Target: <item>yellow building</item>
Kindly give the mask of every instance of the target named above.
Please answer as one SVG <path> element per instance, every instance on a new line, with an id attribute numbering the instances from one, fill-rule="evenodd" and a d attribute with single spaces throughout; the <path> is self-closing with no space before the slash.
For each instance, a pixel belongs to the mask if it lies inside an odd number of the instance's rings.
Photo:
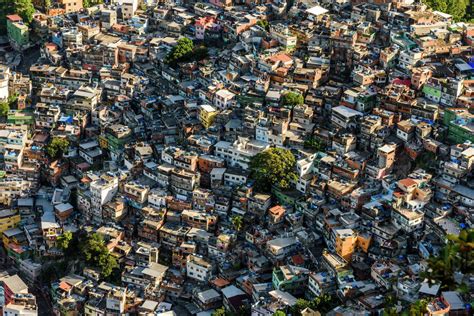
<path id="1" fill-rule="evenodd" d="M 357 241 L 358 237 L 356 232 L 351 229 L 334 229 L 333 232 L 335 236 L 335 247 L 337 254 L 346 260 L 351 262 L 352 255 L 354 252 L 357 245 Z"/>
<path id="2" fill-rule="evenodd" d="M 367 253 L 370 245 L 371 239 L 371 235 L 364 233 L 360 234 L 355 231 L 351 229 L 340 229 L 334 228 L 333 232 L 335 243 L 335 249 L 338 255 L 345 259 L 347 261 L 351 261 L 352 255 L 356 249 L 356 248 L 360 248 L 363 252 Z"/>
<path id="3" fill-rule="evenodd" d="M 10 209 L 0 210 L 0 233 L 2 233 L 7 230 L 13 228 L 17 227 L 21 219 L 21 218 L 18 212 Z"/>
<path id="4" fill-rule="evenodd" d="M 74 12 L 78 12 L 79 11 L 83 8 L 83 1 L 81 0 L 60 0 L 59 2 L 62 6 L 64 9 L 66 13 Z"/>
<path id="5" fill-rule="evenodd" d="M 203 126 L 207 129 L 211 126 L 217 114 L 218 113 L 216 109 L 210 105 L 200 105 L 200 111 L 199 118 Z"/>
<path id="6" fill-rule="evenodd" d="M 371 242 L 371 235 L 367 234 L 358 234 L 357 241 L 357 245 L 363 252 L 367 253 Z"/>
<path id="7" fill-rule="evenodd" d="M 5 248 L 7 248 L 9 244 L 14 243 L 12 244 L 20 245 L 25 238 L 25 236 L 22 230 L 18 228 L 14 228 L 6 230 L 5 230 L 2 235 L 2 241 Z"/>

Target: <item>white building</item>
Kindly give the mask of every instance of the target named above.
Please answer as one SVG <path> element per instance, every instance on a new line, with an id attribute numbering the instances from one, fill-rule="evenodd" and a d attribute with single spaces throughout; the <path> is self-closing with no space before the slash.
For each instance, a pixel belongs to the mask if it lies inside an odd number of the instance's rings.
<path id="1" fill-rule="evenodd" d="M 221 89 L 216 92 L 214 98 L 214 104 L 217 108 L 222 110 L 227 108 L 231 106 L 233 103 L 233 99 L 234 101 L 235 94 L 226 89 Z"/>
<path id="2" fill-rule="evenodd" d="M 269 148 L 269 144 L 261 141 L 255 140 L 250 140 L 247 138 L 239 137 L 233 144 L 229 142 L 223 141 L 218 142 L 215 146 L 216 156 L 222 158 L 226 161 L 228 165 L 233 166 L 240 167 L 246 170 L 249 166 L 250 159 L 257 154 L 266 149 Z"/>
<path id="3" fill-rule="evenodd" d="M 332 109 L 332 111 L 331 122 L 336 125 L 341 126 L 339 127 L 346 128 L 355 127 L 357 122 L 356 120 L 364 115 L 360 112 L 344 106 L 338 106 Z"/>
<path id="4" fill-rule="evenodd" d="M 422 227 L 423 225 L 424 214 L 418 211 L 414 211 L 404 208 L 397 209 L 393 209 L 392 214 L 392 221 L 394 226 L 405 231 L 409 233 L 414 231 Z"/>
<path id="5" fill-rule="evenodd" d="M 91 201 L 91 207 L 89 217 L 100 221 L 102 218 L 102 206 L 107 203 L 111 201 L 118 191 L 118 177 L 108 173 L 101 175 L 101 176 L 90 183 Z"/>
<path id="6" fill-rule="evenodd" d="M 208 281 L 212 274 L 212 264 L 208 262 L 202 258 L 193 255 L 189 255 L 187 261 L 186 265 L 187 277 L 200 281 L 204 282 Z"/>
<path id="7" fill-rule="evenodd" d="M 160 189 L 154 189 L 149 192 L 148 197 L 148 204 L 153 207 L 158 208 L 165 207 L 166 205 L 166 199 L 169 193 L 164 190 Z"/>
<path id="8" fill-rule="evenodd" d="M 92 164 L 96 163 L 98 158 L 102 155 L 102 151 L 99 146 L 99 144 L 96 140 L 92 140 L 84 143 L 79 144 L 79 156 L 81 157 L 87 162 L 92 165 Z"/>
<path id="9" fill-rule="evenodd" d="M 286 257 L 299 247 L 299 241 L 294 237 L 288 237 L 286 238 L 277 238 L 270 240 L 266 243 L 266 248 L 268 252 L 273 258 L 277 260 L 281 260 Z"/>
<path id="10" fill-rule="evenodd" d="M 36 303 L 36 299 L 34 295 L 29 293 L 16 294 L 12 296 L 12 302 L 11 302 L 3 308 L 3 316 L 34 316 L 38 315 L 38 308 Z"/>
<path id="11" fill-rule="evenodd" d="M 8 90 L 10 74 L 11 76 L 10 70 L 7 66 L 1 65 L 0 66 L 0 100 L 8 99 L 9 95 L 9 88 Z"/>
<path id="12" fill-rule="evenodd" d="M 106 302 L 106 306 L 107 310 L 113 311 L 113 312 L 121 314 L 123 313 L 125 309 L 126 295 L 127 289 L 123 287 L 113 287 L 107 294 Z"/>
<path id="13" fill-rule="evenodd" d="M 416 63 L 422 59 L 423 55 L 422 51 L 418 50 L 405 50 L 400 53 L 399 58 L 399 63 L 398 63 L 401 68 L 408 70 L 412 68 L 416 65 Z"/>

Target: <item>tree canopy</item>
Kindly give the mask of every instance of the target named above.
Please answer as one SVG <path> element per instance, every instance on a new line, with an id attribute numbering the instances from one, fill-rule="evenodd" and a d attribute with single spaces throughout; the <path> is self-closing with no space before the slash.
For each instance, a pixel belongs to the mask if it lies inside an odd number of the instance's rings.
<path id="1" fill-rule="evenodd" d="M 13 10 L 16 14 L 20 15 L 24 22 L 28 24 L 33 20 L 33 15 L 35 11 L 34 7 L 31 0 L 14 0 L 13 3 Z"/>
<path id="2" fill-rule="evenodd" d="M 440 11 L 452 15 L 455 21 L 466 21 L 473 18 L 470 14 L 468 8 L 469 0 L 422 0 L 427 5 L 433 10 Z"/>
<path id="3" fill-rule="evenodd" d="M 107 248 L 104 240 L 101 235 L 95 233 L 89 234 L 86 240 L 82 246 L 81 252 L 86 262 L 91 265 L 100 269 L 101 271 L 101 275 L 106 278 L 111 275 L 114 269 L 118 268 L 118 264 L 115 258 L 109 252 Z"/>
<path id="4" fill-rule="evenodd" d="M 415 163 L 415 164 L 417 168 L 421 168 L 427 170 L 436 168 L 437 158 L 435 154 L 431 152 L 427 151 L 425 151 L 416 158 Z"/>
<path id="5" fill-rule="evenodd" d="M 194 43 L 188 38 L 184 37 L 179 39 L 177 45 L 173 47 L 171 51 L 166 58 L 166 62 L 171 65 L 175 65 L 176 63 L 189 60 L 193 51 L 194 47 Z"/>
<path id="6" fill-rule="evenodd" d="M 188 38 L 184 37 L 179 39 L 177 45 L 173 47 L 169 54 L 165 57 L 165 63 L 171 66 L 175 66 L 179 63 L 184 62 L 199 61 L 207 58 L 209 54 L 208 48 L 203 44 L 195 46 L 192 40 Z"/>
<path id="7" fill-rule="evenodd" d="M 283 106 L 292 108 L 298 105 L 302 105 L 304 102 L 304 98 L 302 94 L 295 92 L 291 92 L 291 91 L 283 95 L 282 100 L 282 102 L 281 102 Z"/>
<path id="8" fill-rule="evenodd" d="M 6 34 L 6 15 L 12 14 L 16 14 L 20 15 L 25 23 L 29 24 L 32 21 L 35 10 L 31 0 L 5 0 L 0 2 L 0 34 Z"/>
<path id="9" fill-rule="evenodd" d="M 9 103 L 6 101 L 1 101 L 0 104 L 0 116 L 2 117 L 6 117 L 10 108 Z"/>
<path id="10" fill-rule="evenodd" d="M 325 149 L 325 145 L 324 144 L 320 139 L 312 137 L 310 137 L 304 141 L 304 148 L 309 149 L 310 149 L 320 152 L 318 151 L 322 151 Z"/>
<path id="11" fill-rule="evenodd" d="M 257 25 L 268 31 L 269 31 L 270 27 L 270 25 L 268 21 L 266 20 L 259 20 L 257 23 Z"/>
<path id="12" fill-rule="evenodd" d="M 310 301 L 303 299 L 297 299 L 296 304 L 290 308 L 292 316 L 293 315 L 299 316 L 304 309 L 309 308 L 315 311 L 319 311 L 323 313 L 327 313 L 337 305 L 337 299 L 330 295 L 325 294 L 316 297 Z"/>
<path id="13" fill-rule="evenodd" d="M 447 235 L 448 242 L 441 250 L 438 256 L 429 258 L 427 271 L 423 274 L 430 282 L 441 284 L 441 289 L 446 290 L 458 290 L 458 285 L 455 281 L 454 276 L 455 272 L 460 272 L 464 274 L 470 274 L 474 273 L 474 229 L 462 229 L 459 236 L 451 235 Z"/>
<path id="14" fill-rule="evenodd" d="M 263 151 L 253 157 L 250 163 L 251 176 L 256 182 L 256 189 L 267 192 L 271 190 L 272 185 L 275 185 L 283 189 L 286 189 L 290 187 L 291 182 L 297 179 L 296 173 L 294 171 L 296 163 L 296 160 L 294 156 L 289 150 L 280 148 L 272 148 Z"/>
<path id="15" fill-rule="evenodd" d="M 8 112 L 12 107 L 16 107 L 17 102 L 18 98 L 18 94 L 15 93 L 15 94 L 9 96 L 8 99 L 0 101 L 0 117 L 5 117 L 7 116 Z"/>
<path id="16" fill-rule="evenodd" d="M 69 142 L 67 139 L 60 137 L 54 137 L 51 142 L 47 145 L 46 150 L 48 154 L 52 159 L 56 159 L 61 157 L 68 150 L 69 146 Z"/>
<path id="17" fill-rule="evenodd" d="M 217 309 L 212 313 L 212 316 L 225 316 L 226 314 L 225 308 L 223 307 L 221 307 Z"/>
<path id="18" fill-rule="evenodd" d="M 58 247 L 62 249 L 64 251 L 68 249 L 73 238 L 73 236 L 72 232 L 68 231 L 67 231 L 62 234 L 62 235 L 58 237 L 57 242 Z"/>
<path id="19" fill-rule="evenodd" d="M 231 221 L 234 227 L 237 231 L 240 231 L 242 229 L 243 223 L 243 217 L 239 215 L 238 215 L 231 217 Z"/>
<path id="20" fill-rule="evenodd" d="M 84 8 L 88 8 L 95 5 L 102 4 L 103 2 L 103 0 L 83 0 L 83 6 Z"/>

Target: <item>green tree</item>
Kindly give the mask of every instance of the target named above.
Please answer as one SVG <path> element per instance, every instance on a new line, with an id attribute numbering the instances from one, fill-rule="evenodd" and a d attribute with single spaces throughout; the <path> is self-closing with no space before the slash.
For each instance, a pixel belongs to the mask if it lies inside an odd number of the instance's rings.
<path id="1" fill-rule="evenodd" d="M 455 284 L 454 276 L 455 256 L 456 256 L 454 247 L 450 244 L 448 244 L 441 249 L 439 256 L 435 257 L 428 258 L 428 268 L 426 272 L 422 273 L 422 276 L 427 278 L 431 284 L 436 283 L 441 283 L 441 289 L 447 289 L 452 288 Z"/>
<path id="2" fill-rule="evenodd" d="M 416 301 L 409 306 L 409 312 L 410 316 L 421 316 L 426 314 L 427 307 L 428 301 L 424 299 L 422 299 Z"/>
<path id="3" fill-rule="evenodd" d="M 221 307 L 215 310 L 212 314 L 212 316 L 233 316 L 242 315 L 246 315 L 242 309 L 242 305 L 239 313 L 235 313 L 231 311 L 226 310 L 224 307 Z"/>
<path id="4" fill-rule="evenodd" d="M 385 297 L 383 316 L 394 316 L 398 315 L 395 305 L 397 301 L 395 296 L 390 294 Z"/>
<path id="5" fill-rule="evenodd" d="M 58 237 L 57 242 L 58 247 L 64 251 L 68 249 L 71 242 L 73 238 L 73 236 L 72 232 L 68 231 L 67 231 L 62 234 L 62 235 Z"/>
<path id="6" fill-rule="evenodd" d="M 269 22 L 266 20 L 259 20 L 257 23 L 257 25 L 261 27 L 267 31 L 269 31 L 270 27 Z"/>
<path id="7" fill-rule="evenodd" d="M 223 307 L 221 307 L 217 309 L 212 313 L 212 316 L 225 316 L 226 314 L 225 308 Z"/>
<path id="8" fill-rule="evenodd" d="M 298 105 L 302 105 L 304 102 L 304 96 L 299 93 L 290 91 L 290 92 L 287 93 L 283 95 L 281 104 L 286 107 L 292 108 Z"/>
<path id="9" fill-rule="evenodd" d="M 285 316 L 287 315 L 284 311 L 280 310 L 278 310 L 274 312 L 272 316 Z"/>
<path id="10" fill-rule="evenodd" d="M 88 8 L 99 4 L 103 4 L 105 2 L 102 0 L 83 0 L 83 6 L 84 8 Z"/>
<path id="11" fill-rule="evenodd" d="M 465 274 L 470 274 L 474 272 L 474 229 L 462 229 L 459 236 L 449 235 L 447 237 L 448 242 L 441 250 L 438 256 L 433 256 L 428 259 L 428 267 L 427 272 L 423 273 L 422 276 L 428 279 L 431 283 L 440 283 L 443 290 L 456 290 L 458 286 L 455 281 L 454 276 L 454 272 L 461 272 Z"/>
<path id="12" fill-rule="evenodd" d="M 447 10 L 447 1 L 445 0 L 423 0 L 423 2 L 431 8 L 431 9 L 443 12 L 446 12 Z"/>
<path id="13" fill-rule="evenodd" d="M 115 258 L 109 252 L 101 235 L 95 233 L 91 233 L 87 238 L 85 242 L 82 246 L 81 252 L 86 262 L 91 265 L 100 269 L 101 271 L 101 275 L 106 278 L 111 275 L 114 269 L 118 268 L 118 264 Z"/>
<path id="14" fill-rule="evenodd" d="M 68 150 L 69 146 L 69 142 L 67 139 L 60 137 L 54 137 L 51 142 L 47 145 L 46 150 L 48 154 L 52 159 L 56 159 L 62 156 Z"/>
<path id="15" fill-rule="evenodd" d="M 193 50 L 194 50 L 194 46 L 193 41 L 188 38 L 184 37 L 179 39 L 177 45 L 173 47 L 171 51 L 167 56 L 165 60 L 165 62 L 171 65 L 175 65 L 179 62 L 187 61 L 191 58 Z"/>
<path id="16" fill-rule="evenodd" d="M 322 312 L 320 313 L 325 314 L 335 307 L 337 304 L 338 306 L 337 300 L 333 296 L 326 294 L 324 294 L 319 296 L 312 300 L 309 307 L 314 310 L 317 311 Z"/>
<path id="17" fill-rule="evenodd" d="M 194 60 L 199 61 L 205 59 L 209 56 L 209 52 L 207 47 L 203 45 L 200 46 L 195 48 L 192 54 L 193 54 L 193 56 Z"/>
<path id="18" fill-rule="evenodd" d="M 423 2 L 429 6 L 433 10 L 444 12 L 453 16 L 454 21 L 462 21 L 470 18 L 470 14 L 468 11 L 469 0 L 423 0 Z"/>
<path id="19" fill-rule="evenodd" d="M 235 230 L 240 231 L 242 229 L 243 223 L 243 217 L 239 215 L 236 215 L 231 218 L 232 225 L 234 226 Z"/>
<path id="20" fill-rule="evenodd" d="M 267 192 L 271 190 L 272 185 L 275 185 L 283 189 L 289 188 L 292 181 L 296 181 L 297 177 L 295 172 L 296 160 L 293 154 L 289 150 L 280 148 L 271 148 L 261 152 L 253 157 L 250 162 L 251 177 L 255 180 L 256 188 L 257 190 L 261 190 Z"/>
<path id="21" fill-rule="evenodd" d="M 433 152 L 425 151 L 416 158 L 415 163 L 415 164 L 417 168 L 421 168 L 426 170 L 437 167 L 436 166 L 436 162 L 437 162 L 436 156 Z"/>
<path id="22" fill-rule="evenodd" d="M 324 294 L 314 298 L 314 299 L 310 301 L 303 299 L 297 299 L 296 304 L 291 307 L 290 310 L 292 315 L 300 316 L 302 311 L 309 308 L 315 311 L 319 311 L 324 314 L 328 312 L 336 306 L 337 304 L 333 297 L 330 295 Z"/>
<path id="23" fill-rule="evenodd" d="M 304 141 L 304 148 L 309 149 L 311 149 L 320 152 L 320 151 L 324 151 L 325 147 L 323 142 L 319 139 L 318 138 L 310 137 Z"/>
<path id="24" fill-rule="evenodd" d="M 35 12 L 35 10 L 31 0 L 13 0 L 13 4 L 14 12 L 21 16 L 22 20 L 23 19 L 24 23 L 29 24 L 33 19 L 33 15 Z"/>
<path id="25" fill-rule="evenodd" d="M 458 236 L 449 234 L 447 238 L 449 242 L 453 246 L 456 259 L 455 262 L 455 268 L 464 274 L 470 274 L 474 273 L 474 229 L 463 229 Z"/>
<path id="26" fill-rule="evenodd" d="M 0 116 L 2 117 L 6 117 L 10 109 L 9 103 L 7 101 L 4 101 L 0 102 Z"/>
<path id="27" fill-rule="evenodd" d="M 301 311 L 302 311 L 307 308 L 310 307 L 311 303 L 310 301 L 303 299 L 299 298 L 301 299 L 297 299 L 296 303 L 290 309 L 292 315 L 296 315 L 297 316 L 301 315 Z"/>

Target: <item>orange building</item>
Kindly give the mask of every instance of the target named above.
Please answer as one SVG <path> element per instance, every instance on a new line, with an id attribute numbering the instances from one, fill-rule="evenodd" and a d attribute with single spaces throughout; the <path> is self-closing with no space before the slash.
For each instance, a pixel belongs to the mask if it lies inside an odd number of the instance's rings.
<path id="1" fill-rule="evenodd" d="M 359 234 L 355 231 L 351 229 L 342 229 L 334 228 L 333 233 L 335 248 L 338 255 L 343 258 L 347 261 L 351 261 L 352 255 L 358 247 L 359 248 L 366 253 L 369 248 L 371 240 L 371 234 Z"/>
<path id="2" fill-rule="evenodd" d="M 351 261 L 352 255 L 356 249 L 357 243 L 357 233 L 351 229 L 333 229 L 333 233 L 335 236 L 335 247 L 337 254 L 343 258 L 347 261 Z"/>
<path id="3" fill-rule="evenodd" d="M 66 13 L 75 12 L 80 11 L 83 7 L 83 1 L 81 0 L 60 0 L 59 2 L 63 7 Z"/>

